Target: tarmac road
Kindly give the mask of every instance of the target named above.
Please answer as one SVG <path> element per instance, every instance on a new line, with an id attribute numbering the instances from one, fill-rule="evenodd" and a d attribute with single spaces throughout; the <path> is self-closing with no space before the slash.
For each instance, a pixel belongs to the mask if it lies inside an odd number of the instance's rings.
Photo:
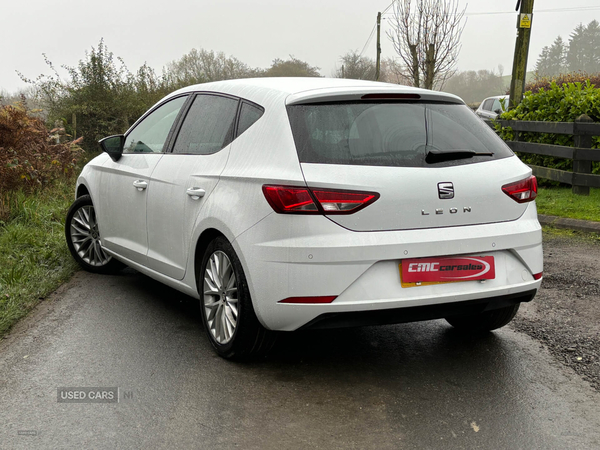
<path id="1" fill-rule="evenodd" d="M 569 368 L 558 363 L 536 340 L 507 328 L 475 339 L 457 334 L 444 321 L 288 334 L 270 357 L 255 363 L 232 363 L 215 356 L 203 332 L 196 302 L 129 269 L 119 276 L 101 276 L 82 272 L 22 322 L 0 344 L 0 448 L 104 448 L 299 449 L 303 448 L 346 449 L 600 449 L 600 395 Z M 59 403 L 58 388 L 96 387 L 95 393 L 118 386 L 119 403 Z"/>

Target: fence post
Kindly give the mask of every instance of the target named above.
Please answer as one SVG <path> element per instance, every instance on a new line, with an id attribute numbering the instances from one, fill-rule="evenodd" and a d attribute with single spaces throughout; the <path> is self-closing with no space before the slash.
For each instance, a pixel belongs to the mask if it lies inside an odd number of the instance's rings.
<path id="1" fill-rule="evenodd" d="M 577 182 L 577 178 L 576 174 L 580 173 L 583 174 L 592 174 L 592 162 L 587 160 L 582 160 L 578 158 L 578 152 L 577 148 L 591 149 L 592 145 L 592 136 L 586 135 L 581 135 L 578 128 L 578 123 L 588 123 L 594 121 L 588 116 L 584 114 L 575 119 L 573 135 L 574 133 L 574 147 L 575 147 L 573 155 L 573 183 Z M 572 184 L 572 193 L 579 195 L 589 195 L 590 191 L 590 187 Z"/>

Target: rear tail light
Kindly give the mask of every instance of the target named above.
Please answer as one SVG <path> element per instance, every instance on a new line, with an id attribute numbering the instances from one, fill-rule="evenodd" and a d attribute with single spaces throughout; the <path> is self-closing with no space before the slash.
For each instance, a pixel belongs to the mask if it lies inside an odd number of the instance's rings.
<path id="1" fill-rule="evenodd" d="M 542 278 L 543 276 L 543 272 L 538 273 L 533 275 L 534 280 L 538 280 Z"/>
<path id="2" fill-rule="evenodd" d="M 524 203 L 532 201 L 536 198 L 537 194 L 537 181 L 535 176 L 531 176 L 527 178 L 513 183 L 502 186 L 502 191 L 512 198 L 514 200 L 519 203 Z"/>
<path id="3" fill-rule="evenodd" d="M 293 213 L 316 214 L 320 213 L 308 189 L 304 188 L 277 186 L 263 185 L 263 192 L 265 197 L 273 209 L 279 213 Z"/>
<path id="4" fill-rule="evenodd" d="M 312 189 L 305 187 L 294 187 L 286 186 L 264 185 L 262 189 L 266 199 L 275 212 L 280 213 L 303 214 L 351 214 L 356 212 L 374 202 L 379 198 L 379 194 L 372 192 L 349 191 L 320 189 Z"/>

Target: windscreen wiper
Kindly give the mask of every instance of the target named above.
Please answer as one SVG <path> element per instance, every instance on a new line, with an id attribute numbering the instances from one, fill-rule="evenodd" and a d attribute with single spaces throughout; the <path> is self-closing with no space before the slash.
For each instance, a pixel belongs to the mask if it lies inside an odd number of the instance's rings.
<path id="1" fill-rule="evenodd" d="M 478 151 L 470 149 L 457 149 L 449 150 L 429 149 L 426 154 L 425 162 L 430 164 L 452 160 L 470 158 L 476 156 L 492 156 L 495 154 L 490 151 Z"/>

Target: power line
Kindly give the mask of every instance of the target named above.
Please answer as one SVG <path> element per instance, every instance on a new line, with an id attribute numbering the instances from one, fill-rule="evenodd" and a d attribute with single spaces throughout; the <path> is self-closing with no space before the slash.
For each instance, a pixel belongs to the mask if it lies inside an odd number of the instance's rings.
<path id="1" fill-rule="evenodd" d="M 370 43 L 374 35 L 376 28 L 376 24 L 375 24 L 372 29 L 370 34 L 359 56 L 362 56 L 365 51 Z"/>
<path id="2" fill-rule="evenodd" d="M 581 7 L 555 8 L 551 9 L 542 9 L 533 11 L 534 14 L 539 13 L 545 13 L 568 12 L 587 11 L 591 11 L 600 10 L 600 6 L 583 6 Z M 494 11 L 492 12 L 483 12 L 465 13 L 464 16 L 496 15 L 515 14 L 515 11 Z M 388 13 L 385 15 L 391 15 L 394 13 Z M 389 9 L 389 5 L 385 10 Z"/>
<path id="3" fill-rule="evenodd" d="M 386 7 L 382 12 L 382 16 L 385 13 L 394 5 L 395 1 L 394 1 L 387 6 L 389 7 Z"/>
<path id="4" fill-rule="evenodd" d="M 588 11 L 600 10 L 600 6 L 581 6 L 579 7 L 556 8 L 535 10 L 534 13 L 550 13 L 565 12 Z M 485 12 L 464 13 L 465 17 L 469 16 L 498 15 L 515 14 L 515 11 L 491 11 Z M 368 47 L 372 40 L 376 29 L 376 23 L 372 29 L 366 42 L 359 56 L 362 56 Z M 393 1 L 382 11 L 381 15 L 393 15 L 393 13 L 386 13 L 394 5 L 395 1 Z"/>
<path id="5" fill-rule="evenodd" d="M 362 56 L 370 44 L 377 26 L 377 24 L 375 24 L 372 29 L 368 38 L 359 56 L 362 57 Z M 394 5 L 395 1 L 393 1 L 382 11 L 382 15 L 385 13 Z"/>
<path id="6" fill-rule="evenodd" d="M 544 9 L 534 10 L 533 13 L 545 13 L 564 12 L 585 11 L 600 10 L 600 6 L 587 6 L 585 7 L 576 7 L 562 8 Z M 483 12 L 469 13 L 465 13 L 465 16 L 490 15 L 507 14 L 515 14 L 515 11 L 499 11 L 497 12 Z"/>

